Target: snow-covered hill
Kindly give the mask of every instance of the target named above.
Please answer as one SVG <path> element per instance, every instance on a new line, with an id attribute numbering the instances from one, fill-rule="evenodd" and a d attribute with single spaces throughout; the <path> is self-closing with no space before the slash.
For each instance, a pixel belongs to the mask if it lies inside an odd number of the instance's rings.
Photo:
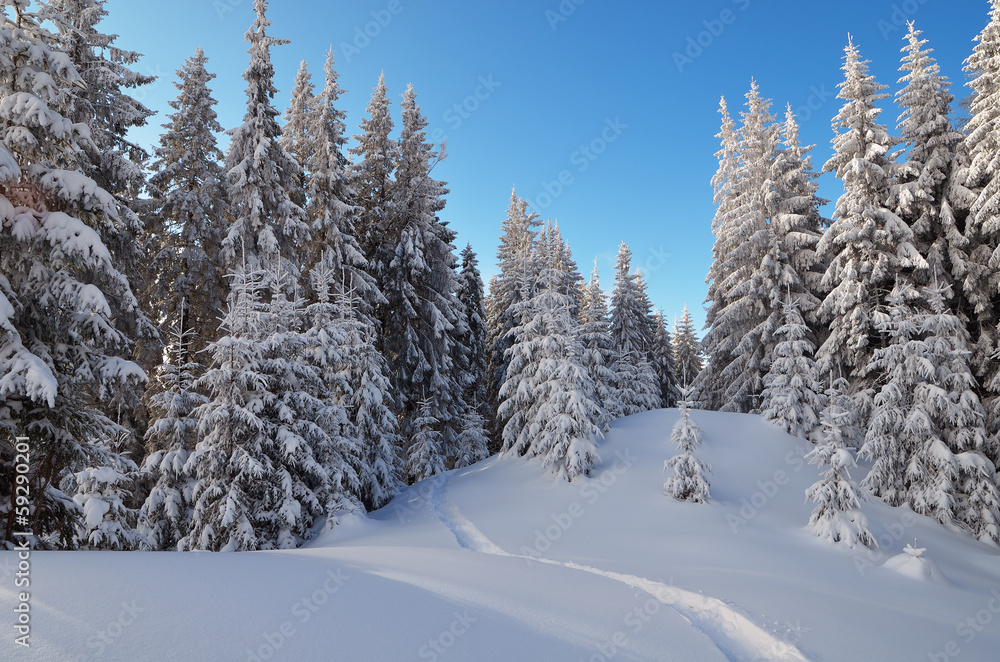
<path id="1" fill-rule="evenodd" d="M 777 432 L 755 416 L 693 412 L 706 435 L 700 454 L 713 466 L 711 503 L 698 505 L 676 502 L 662 494 L 663 462 L 675 452 L 668 439 L 677 410 L 659 410 L 618 421 L 598 450 L 603 460 L 591 477 L 570 484 L 551 480 L 535 461 L 497 458 L 412 486 L 385 508 L 367 517 L 352 517 L 302 550 L 232 554 L 192 553 L 32 553 L 31 558 L 31 649 L 15 646 L 12 628 L 0 640 L 0 660 L 294 660 L 570 660 L 843 660 L 847 661 L 996 660 L 1000 649 L 1000 551 L 907 511 L 869 502 L 863 506 L 881 547 L 874 551 L 825 544 L 805 528 L 811 510 L 803 491 L 818 478 L 817 469 L 802 460 L 807 444 Z M 0 555 L 0 606 L 9 616 L 14 599 L 15 554 Z M 898 557 L 914 540 L 926 550 L 920 558 Z"/>

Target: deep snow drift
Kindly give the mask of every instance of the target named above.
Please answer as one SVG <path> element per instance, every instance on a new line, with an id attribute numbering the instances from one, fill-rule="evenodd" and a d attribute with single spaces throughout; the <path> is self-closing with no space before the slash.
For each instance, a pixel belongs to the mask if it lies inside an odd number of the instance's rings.
<path id="1" fill-rule="evenodd" d="M 851 549 L 822 542 L 806 528 L 812 506 L 804 502 L 804 490 L 818 479 L 818 469 L 802 460 L 809 444 L 782 434 L 755 416 L 694 411 L 706 439 L 698 454 L 713 467 L 710 503 L 700 505 L 676 502 L 662 493 L 664 460 L 676 453 L 668 438 L 678 411 L 661 409 L 619 421 L 598 448 L 603 461 L 590 477 L 570 484 L 551 480 L 537 462 L 499 457 L 411 486 L 387 507 L 366 517 L 346 516 L 335 530 L 296 551 L 231 554 L 193 553 L 32 553 L 31 558 L 31 649 L 15 646 L 12 626 L 0 640 L 0 660 L 568 660 L 843 660 L 847 661 L 996 660 L 1000 644 L 1000 551 L 913 513 L 874 502 L 862 504 L 880 549 Z M 0 554 L 0 606 L 13 622 L 15 553 Z M 906 545 L 925 550 L 918 558 L 903 551 Z"/>

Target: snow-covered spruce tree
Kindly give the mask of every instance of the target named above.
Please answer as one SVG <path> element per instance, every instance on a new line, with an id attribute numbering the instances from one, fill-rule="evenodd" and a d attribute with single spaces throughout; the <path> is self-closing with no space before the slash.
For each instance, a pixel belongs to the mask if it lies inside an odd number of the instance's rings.
<path id="1" fill-rule="evenodd" d="M 785 282 L 785 291 L 799 307 L 805 320 L 809 322 L 820 303 L 821 283 L 825 268 L 815 251 L 824 228 L 830 223 L 820 215 L 819 208 L 829 202 L 817 196 L 818 184 L 816 180 L 818 175 L 812 168 L 810 153 L 814 146 L 802 146 L 799 139 L 799 127 L 789 105 L 786 109 L 785 120 L 781 126 L 781 145 L 772 164 L 773 187 L 765 199 L 770 219 L 770 228 L 776 240 L 769 253 L 770 259 L 777 259 L 787 263 L 788 268 L 778 279 Z M 822 328 L 817 324 L 811 324 L 813 333 L 821 336 Z"/>
<path id="2" fill-rule="evenodd" d="M 989 457 L 996 454 L 995 441 L 987 435 L 985 412 L 976 393 L 977 384 L 969 366 L 969 337 L 965 326 L 945 303 L 951 294 L 949 287 L 926 288 L 923 292 L 931 310 L 919 319 L 924 351 L 919 357 L 928 374 L 917 386 L 913 394 L 915 415 L 910 418 L 917 421 L 927 417 L 938 427 L 939 436 L 924 435 L 906 467 L 907 501 L 916 512 L 934 517 L 945 524 L 955 521 L 968 527 L 978 538 L 1000 543 L 995 527 L 1000 515 L 995 506 L 1000 500 L 997 490 L 995 469 L 983 471 L 983 467 L 992 465 Z"/>
<path id="3" fill-rule="evenodd" d="M 398 423 L 391 409 L 392 396 L 388 365 L 377 347 L 377 335 L 373 321 L 357 312 L 362 304 L 348 292 L 336 297 L 338 319 L 335 324 L 346 336 L 343 348 L 344 362 L 339 371 L 340 377 L 351 387 L 345 403 L 348 410 L 348 417 L 361 444 L 361 456 L 356 469 L 361 489 L 358 497 L 368 510 L 374 510 L 388 503 L 399 490 L 403 473 L 402 440 L 398 433 Z M 320 275 L 314 269 L 314 290 L 321 294 L 324 290 L 322 278 L 335 279 L 335 274 Z"/>
<path id="4" fill-rule="evenodd" d="M 515 343 L 508 350 L 507 378 L 500 390 L 500 418 L 507 421 L 503 431 L 503 452 L 542 458 L 542 464 L 556 476 L 570 481 L 578 475 L 585 475 L 598 459 L 595 443 L 603 434 L 600 428 L 603 414 L 595 385 L 583 360 L 584 347 L 579 335 L 579 324 L 571 314 L 573 298 L 559 290 L 566 277 L 550 261 L 541 271 L 534 295 L 518 303 L 518 315 L 525 322 L 511 331 Z"/>
<path id="5" fill-rule="evenodd" d="M 1000 290 L 1000 179 L 1000 163 L 996 158 L 1000 145 L 1000 2 L 992 0 L 989 23 L 975 39 L 976 43 L 973 52 L 964 64 L 964 70 L 971 79 L 968 84 L 972 89 L 969 120 L 965 127 L 965 143 L 956 160 L 967 165 L 957 178 L 965 185 L 972 199 L 965 222 L 964 235 L 968 242 L 969 259 L 965 270 L 957 274 L 961 279 L 961 294 L 972 308 L 971 314 L 965 311 L 973 337 L 974 365 L 981 385 L 989 390 L 987 401 L 992 419 L 990 427 L 994 435 L 1000 427 L 1000 376 L 993 356 L 1000 344 L 997 332 L 997 310 L 994 299 Z M 994 464 L 1000 463 L 1000 457 L 992 457 Z"/>
<path id="6" fill-rule="evenodd" d="M 392 178 L 398 157 L 398 144 L 389 137 L 393 129 L 384 77 L 384 72 L 380 77 L 367 108 L 368 118 L 362 120 L 360 127 L 362 134 L 356 137 L 358 144 L 349 151 L 358 158 L 351 170 L 351 179 L 357 195 L 357 203 L 361 208 L 356 224 L 357 236 L 361 248 L 368 260 L 373 260 L 382 233 L 387 226 L 393 213 L 394 195 Z M 383 274 L 375 273 L 376 278 L 381 281 Z"/>
<path id="7" fill-rule="evenodd" d="M 417 412 L 412 421 L 411 426 L 414 431 L 411 436 L 408 453 L 407 470 L 408 476 L 411 482 L 416 482 L 442 473 L 446 470 L 444 461 L 446 454 L 440 429 L 439 421 L 433 414 L 434 407 L 429 399 L 423 399 L 418 403 Z"/>
<path id="8" fill-rule="evenodd" d="M 826 392 L 828 405 L 821 413 L 821 430 L 817 446 L 805 456 L 809 463 L 818 465 L 821 471 L 821 479 L 806 490 L 806 499 L 816 504 L 810 518 L 809 525 L 818 537 L 833 543 L 842 542 L 853 548 L 858 543 L 867 547 L 877 547 L 877 543 L 869 530 L 867 517 L 860 511 L 860 500 L 864 495 L 851 478 L 849 469 L 857 465 L 850 447 L 855 415 L 850 409 L 843 408 L 842 389 L 847 387 L 847 381 L 840 379 Z"/>
<path id="9" fill-rule="evenodd" d="M 817 250 L 827 269 L 822 282 L 825 297 L 817 313 L 818 320 L 829 327 L 829 335 L 818 349 L 816 358 L 822 372 L 848 376 L 854 391 L 870 388 L 876 375 L 863 377 L 876 349 L 883 345 L 876 322 L 876 311 L 884 306 L 897 274 L 905 270 L 926 268 L 926 262 L 912 244 L 913 230 L 887 206 L 891 191 L 891 164 L 888 153 L 896 142 L 876 120 L 880 111 L 874 103 L 887 97 L 885 86 L 876 82 L 853 42 L 849 40 L 844 60 L 845 80 L 839 84 L 838 98 L 846 101 L 832 123 L 837 135 L 833 141 L 834 154 L 824 166 L 824 172 L 835 172 L 844 185 L 844 193 L 837 202 L 831 226 L 818 243 Z"/>
<path id="10" fill-rule="evenodd" d="M 308 202 L 307 210 L 312 227 L 313 239 L 306 262 L 310 267 L 319 263 L 332 278 L 328 283 L 332 299 L 350 292 L 358 315 L 372 318 L 376 305 L 385 302 L 370 271 L 370 266 L 356 238 L 356 225 L 360 208 L 355 203 L 355 193 L 351 185 L 348 160 L 343 151 L 346 142 L 344 118 L 346 113 L 336 107 L 341 93 L 331 49 L 328 53 L 325 65 L 325 83 L 322 91 L 312 102 L 307 124 L 312 147 L 308 154 L 302 156 L 309 177 L 307 186 Z"/>
<path id="11" fill-rule="evenodd" d="M 225 158 L 233 220 L 222 243 L 222 255 L 227 266 L 232 272 L 242 268 L 267 274 L 279 255 L 284 261 L 282 269 L 295 274 L 300 272 L 302 246 L 311 238 L 305 211 L 291 200 L 290 191 L 294 190 L 300 169 L 297 163 L 277 142 L 281 132 L 276 120 L 278 112 L 271 103 L 276 92 L 273 82 L 274 72 L 270 57 L 270 47 L 289 42 L 266 35 L 266 30 L 272 23 L 266 18 L 267 0 L 254 0 L 256 19 L 244 37 L 250 44 L 250 63 L 243 76 L 247 83 L 247 111 L 242 125 L 229 131 L 231 142 Z"/>
<path id="12" fill-rule="evenodd" d="M 649 303 L 640 286 L 638 274 L 631 273 L 631 252 L 624 242 L 620 246 L 617 260 L 615 287 L 611 300 L 610 333 L 615 356 L 613 367 L 618 387 L 618 399 L 621 405 L 621 415 L 626 416 L 662 407 L 659 383 L 653 367 L 648 358 L 648 354 L 653 345 L 653 331 Z"/>
<path id="13" fill-rule="evenodd" d="M 156 148 L 150 183 L 159 193 L 159 207 L 147 225 L 148 248 L 153 254 L 151 289 L 143 294 L 147 305 L 157 320 L 176 320 L 183 316 L 185 332 L 192 351 L 198 351 L 215 336 L 228 289 L 218 263 L 221 244 L 225 231 L 227 207 L 221 151 L 217 147 L 216 134 L 222 132 L 208 84 L 216 76 L 205 69 L 207 59 L 200 47 L 177 73 L 179 81 L 174 83 L 179 96 L 168 104 L 174 109 Z"/>
<path id="14" fill-rule="evenodd" d="M 292 200 L 301 207 L 306 207 L 305 189 L 308 178 L 308 169 L 306 161 L 315 149 L 313 127 L 311 126 L 314 106 L 316 102 L 315 89 L 306 61 L 302 60 L 296 76 L 291 94 L 290 104 L 284 116 L 285 122 L 282 127 L 279 143 L 286 153 L 293 157 L 299 165 L 300 169 L 290 193 Z"/>
<path id="15" fill-rule="evenodd" d="M 455 462 L 456 466 L 465 466 L 464 461 L 476 457 L 473 463 L 488 456 L 489 439 L 485 434 L 486 421 L 493 420 L 496 409 L 491 409 L 487 388 L 487 330 L 482 277 L 478 268 L 478 259 L 470 244 L 461 253 L 462 260 L 457 294 L 465 320 L 466 333 L 458 340 L 467 350 L 468 361 L 467 380 L 464 391 L 464 399 L 470 411 L 466 416 L 472 416 L 472 409 L 479 417 L 478 429 L 472 430 L 463 425 L 463 433 L 467 433 L 464 442 L 459 442 L 460 452 L 465 460 Z M 473 417 L 469 422 L 474 428 L 476 421 Z M 466 448 L 466 442 L 472 442 L 474 447 Z"/>
<path id="16" fill-rule="evenodd" d="M 717 320 L 730 301 L 729 291 L 732 286 L 726 284 L 730 277 L 731 267 L 726 258 L 737 246 L 739 240 L 735 232 L 735 214 L 740 204 L 735 185 L 737 181 L 736 171 L 739 162 L 738 135 L 726 102 L 722 96 L 719 111 L 722 116 L 721 129 L 716 136 L 720 139 L 721 149 L 715 154 L 719 161 L 719 166 L 711 181 L 713 187 L 716 210 L 712 223 L 712 229 L 715 239 L 713 250 L 713 261 L 706 278 L 708 291 L 705 302 L 707 309 L 705 329 L 714 329 Z M 709 335 L 703 340 L 708 357 L 703 370 L 687 375 L 682 371 L 688 366 L 679 361 L 682 380 L 686 385 L 692 385 L 693 395 L 703 407 L 715 410 L 721 409 L 723 385 L 719 382 L 722 369 L 731 360 L 731 356 L 723 351 L 715 335 Z"/>
<path id="17" fill-rule="evenodd" d="M 150 486 L 139 514 L 139 530 L 153 550 L 176 550 L 177 542 L 187 534 L 191 521 L 193 479 L 185 470 L 186 463 L 197 442 L 197 420 L 193 415 L 194 410 L 209 401 L 204 395 L 194 390 L 193 383 L 202 370 L 192 349 L 194 332 L 188 327 L 186 318 L 181 314 L 176 325 L 170 330 L 172 340 L 165 351 L 165 360 L 158 369 L 155 381 L 158 387 L 153 395 L 147 398 L 147 409 L 150 415 L 150 423 L 145 436 L 147 453 L 140 471 L 141 478 Z"/>
<path id="18" fill-rule="evenodd" d="M 439 220 L 437 213 L 444 207 L 447 190 L 443 183 L 432 178 L 431 171 L 439 155 L 426 140 L 426 121 L 416 103 L 416 95 L 411 85 L 404 95 L 397 175 L 393 189 L 392 214 L 379 237 L 376 252 L 376 272 L 382 274 L 381 286 L 388 303 L 378 309 L 382 326 L 382 351 L 393 370 L 392 381 L 402 435 L 408 439 L 419 431 L 413 425 L 420 400 L 428 400 L 442 438 L 443 465 L 456 447 L 467 405 L 462 397 L 469 357 L 459 340 L 467 331 L 457 295 L 458 280 L 453 268 L 457 261 L 454 252 L 454 233 Z M 437 462 L 425 466 L 437 467 Z"/>
<path id="19" fill-rule="evenodd" d="M 812 441 L 820 423 L 820 415 L 824 407 L 823 390 L 814 358 L 815 346 L 810 337 L 811 333 L 795 303 L 787 302 L 784 308 L 784 323 L 775 333 L 778 340 L 769 370 L 764 379 L 765 390 L 762 395 L 761 413 L 765 419 L 775 424 L 790 435 Z"/>
<path id="20" fill-rule="evenodd" d="M 147 542 L 136 529 L 137 511 L 127 506 L 131 493 L 127 488 L 133 483 L 130 477 L 136 470 L 135 463 L 119 456 L 120 462 L 113 462 L 101 467 L 89 467 L 75 474 L 73 478 L 78 486 L 73 498 L 83 513 L 82 521 L 78 527 L 78 536 L 86 548 L 94 550 L 111 550 L 126 551 L 147 549 Z"/>
<path id="21" fill-rule="evenodd" d="M 703 368 L 703 357 L 701 341 L 697 338 L 690 312 L 685 304 L 679 320 L 675 319 L 673 338 L 676 368 L 679 386 L 684 389 L 690 387 Z"/>
<path id="22" fill-rule="evenodd" d="M 89 467 L 98 468 L 119 461 L 104 447 L 127 431 L 101 411 L 105 404 L 136 394 L 146 375 L 136 364 L 123 358 L 133 351 L 128 332 L 145 320 L 129 285 L 101 236 L 112 238 L 125 231 L 116 199 L 83 174 L 79 156 L 84 148 L 93 148 L 88 125 L 70 120 L 74 89 L 84 84 L 67 55 L 59 50 L 59 39 L 39 25 L 40 16 L 27 10 L 26 3 L 11 0 L 0 3 L 0 218 L 0 430 L 4 430 L 0 468 L 0 511 L 5 519 L 1 545 L 11 545 L 16 524 L 10 489 L 14 482 L 13 452 L 9 445 L 15 434 L 28 436 L 33 448 L 29 476 L 33 507 L 28 525 L 41 545 L 72 547 L 81 511 L 59 487 L 61 479 Z"/>
<path id="23" fill-rule="evenodd" d="M 573 301 L 572 315 L 578 316 L 582 304 L 584 285 L 584 280 L 575 261 L 572 257 L 572 253 L 568 244 L 563 238 L 557 222 L 549 219 L 545 224 L 539 239 L 538 247 L 539 259 L 551 261 L 562 276 L 562 281 L 559 286 L 560 291 L 570 296 Z"/>
<path id="24" fill-rule="evenodd" d="M 673 343 L 671 335 L 667 328 L 665 319 L 662 311 L 657 311 L 653 316 L 654 331 L 653 345 L 651 353 L 653 366 L 658 378 L 662 402 L 664 407 L 675 407 L 680 398 L 680 391 Z"/>
<path id="25" fill-rule="evenodd" d="M 580 315 L 580 325 L 579 336 L 583 346 L 582 360 L 594 384 L 603 415 L 598 425 L 602 431 L 606 431 L 612 422 L 623 415 L 622 406 L 618 397 L 617 375 L 614 369 L 616 353 L 613 347 L 610 332 L 610 323 L 606 298 L 600 285 L 597 259 L 589 282 L 585 290 Z"/>
<path id="26" fill-rule="evenodd" d="M 864 444 L 858 454 L 874 464 L 862 483 L 864 487 L 890 505 L 897 506 L 905 501 L 907 493 L 905 472 L 908 462 L 921 435 L 929 439 L 938 434 L 929 418 L 916 428 L 907 430 L 912 410 L 914 390 L 921 375 L 920 358 L 924 349 L 919 339 L 919 323 L 913 305 L 919 294 L 905 278 L 900 278 L 887 299 L 888 310 L 881 309 L 874 311 L 874 321 L 878 330 L 889 338 L 887 345 L 876 350 L 867 369 L 868 374 L 878 375 L 880 386 L 873 399 L 870 417 L 866 429 Z M 916 425 L 922 422 L 915 419 L 911 422 Z"/>
<path id="27" fill-rule="evenodd" d="M 663 487 L 665 494 L 679 500 L 702 504 L 709 499 L 710 484 L 707 476 L 711 471 L 711 466 L 701 460 L 695 455 L 695 451 L 702 441 L 703 435 L 701 429 L 691 417 L 692 402 L 686 400 L 687 392 L 685 391 L 678 405 L 681 416 L 671 430 L 671 441 L 676 444 L 680 453 L 664 463 L 664 471 L 673 471 Z"/>
<path id="28" fill-rule="evenodd" d="M 531 296 L 538 271 L 536 245 L 540 223 L 537 213 L 528 211 L 528 204 L 512 190 L 507 216 L 502 224 L 502 232 L 497 253 L 498 274 L 492 278 L 486 303 L 488 332 L 488 378 L 487 385 L 491 408 L 498 409 L 501 399 L 499 392 L 507 377 L 509 357 L 507 352 L 514 342 L 512 330 L 522 324 L 520 313 L 524 308 L 521 304 Z M 498 447 L 507 420 L 499 414 L 494 422 L 492 438 Z"/>

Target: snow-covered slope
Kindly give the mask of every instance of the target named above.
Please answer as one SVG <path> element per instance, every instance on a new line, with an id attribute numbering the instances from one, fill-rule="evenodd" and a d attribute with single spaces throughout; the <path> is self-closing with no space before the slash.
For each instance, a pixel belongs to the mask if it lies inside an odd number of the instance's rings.
<path id="1" fill-rule="evenodd" d="M 497 458 L 411 486 L 387 507 L 368 517 L 350 517 L 300 551 L 230 554 L 192 553 L 32 553 L 31 560 L 32 649 L 15 646 L 11 630 L 0 641 L 0 660 L 568 660 L 873 660 L 996 660 L 1000 644 L 1000 551 L 907 511 L 869 502 L 863 506 L 881 546 L 879 550 L 850 549 L 821 542 L 805 528 L 811 508 L 802 495 L 819 473 L 802 459 L 807 444 L 777 432 L 756 416 L 693 412 L 706 437 L 700 453 L 712 466 L 712 501 L 702 505 L 676 502 L 662 494 L 663 461 L 674 453 L 668 437 L 677 410 L 662 410 L 620 420 L 599 448 L 603 461 L 591 477 L 569 484 L 546 477 L 537 462 Z M 0 555 L 0 608 L 11 614 L 15 555 Z M 915 540 L 925 551 L 919 559 L 901 558 L 882 566 Z"/>

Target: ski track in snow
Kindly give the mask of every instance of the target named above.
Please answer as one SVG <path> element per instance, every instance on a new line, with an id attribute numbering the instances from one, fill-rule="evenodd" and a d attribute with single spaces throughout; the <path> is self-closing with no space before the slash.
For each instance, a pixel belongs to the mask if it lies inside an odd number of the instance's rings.
<path id="1" fill-rule="evenodd" d="M 755 662 L 767 660 L 807 662 L 807 658 L 793 645 L 782 641 L 721 600 L 664 584 L 643 577 L 610 571 L 572 562 L 564 562 L 538 557 L 509 553 L 491 541 L 473 522 L 466 518 L 452 501 L 447 490 L 447 475 L 435 477 L 430 493 L 430 503 L 439 520 L 452 532 L 459 546 L 470 551 L 500 556 L 520 558 L 547 564 L 560 566 L 604 577 L 643 591 L 675 611 L 708 637 L 731 662 Z"/>

